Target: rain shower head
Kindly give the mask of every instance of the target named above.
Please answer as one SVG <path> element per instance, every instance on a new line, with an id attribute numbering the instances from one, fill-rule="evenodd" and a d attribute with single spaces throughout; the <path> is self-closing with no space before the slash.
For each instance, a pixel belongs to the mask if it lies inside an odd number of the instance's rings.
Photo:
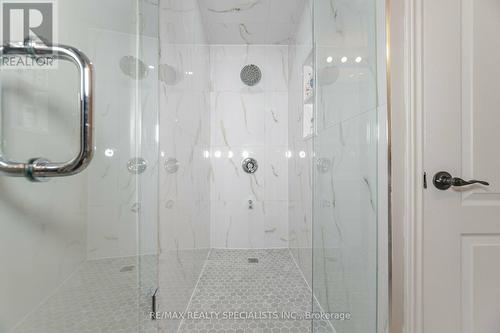
<path id="1" fill-rule="evenodd" d="M 240 74 L 240 79 L 241 77 L 242 82 L 248 86 L 254 86 L 260 82 L 262 75 L 260 68 L 256 65 L 252 64 L 250 64 L 243 67 Z"/>

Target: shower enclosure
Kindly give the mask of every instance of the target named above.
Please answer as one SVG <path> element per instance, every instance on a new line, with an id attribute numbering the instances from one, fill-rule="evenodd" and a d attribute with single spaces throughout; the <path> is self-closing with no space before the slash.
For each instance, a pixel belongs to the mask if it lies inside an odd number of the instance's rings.
<path id="1" fill-rule="evenodd" d="M 158 63 L 157 8 L 154 4 L 132 0 L 80 1 L 65 0 L 41 2 L 53 6 L 44 18 L 53 22 L 55 34 L 48 53 L 59 47 L 66 57 L 55 61 L 52 67 L 9 67 L 3 63 L 0 74 L 1 96 L 1 160 L 27 163 L 35 158 L 33 178 L 21 171 L 20 177 L 11 177 L 3 164 L 0 168 L 0 296 L 0 332 L 145 332 L 150 322 L 142 313 L 150 310 L 151 295 L 156 288 L 157 218 L 157 146 L 155 132 L 157 128 L 157 69 Z M 54 163 L 74 160 L 85 143 L 93 153 L 87 154 L 81 168 L 63 169 L 46 177 L 39 171 L 49 167 L 44 160 Z M 93 64 L 84 69 L 88 75 L 81 82 L 80 65 L 68 50 L 77 50 Z M 25 12 L 35 19 L 37 7 Z M 4 48 L 4 55 L 14 56 L 17 52 Z M 21 48 L 31 55 L 33 51 L 29 45 Z M 11 22 L 15 19 L 16 10 L 11 10 Z M 7 12 L 6 4 L 2 1 L 2 11 Z M 80 98 L 86 108 L 80 109 Z"/>
<path id="2" fill-rule="evenodd" d="M 71 47 L 91 63 L 87 81 L 81 80 L 73 62 L 57 58 L 52 66 L 12 68 L 0 65 L 1 105 L 0 128 L 0 332 L 114 332 L 384 332 L 387 326 L 387 189 L 385 119 L 385 2 L 376 0 L 115 0 L 97 1 L 53 0 L 56 37 L 53 47 Z M 82 148 L 82 138 L 91 146 L 86 166 L 50 178 L 39 172 L 50 162 L 72 161 Z M 19 177 L 14 177 L 3 168 L 2 161 L 20 161 Z M 30 54 L 37 53 L 25 43 L 20 44 Z M 91 96 L 83 99 L 82 86 Z"/>

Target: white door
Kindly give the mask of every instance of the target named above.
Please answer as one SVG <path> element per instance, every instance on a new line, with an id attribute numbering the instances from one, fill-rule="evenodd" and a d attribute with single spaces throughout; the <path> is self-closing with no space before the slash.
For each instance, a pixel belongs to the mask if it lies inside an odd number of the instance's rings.
<path id="1" fill-rule="evenodd" d="M 500 0 L 423 0 L 422 81 L 424 128 L 423 166 L 427 174 L 428 187 L 423 193 L 423 313 L 423 333 L 500 333 Z M 489 182 L 490 186 L 474 185 L 438 190 L 433 183 L 433 176 L 440 171 L 447 171 L 452 175 L 466 180 L 477 179 Z"/>

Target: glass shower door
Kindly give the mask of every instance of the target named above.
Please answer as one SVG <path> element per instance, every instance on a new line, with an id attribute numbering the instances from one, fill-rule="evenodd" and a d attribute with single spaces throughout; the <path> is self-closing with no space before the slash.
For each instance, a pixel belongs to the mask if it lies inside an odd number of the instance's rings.
<path id="1" fill-rule="evenodd" d="M 377 332 L 377 326 L 378 180 L 378 111 L 379 103 L 377 82 L 379 74 L 377 68 L 377 24 L 376 15 L 377 1 L 341 1 L 315 0 L 315 20 L 314 25 L 316 56 L 315 63 L 316 69 L 315 126 L 313 171 L 314 175 L 313 226 L 313 289 L 319 311 L 338 314 L 338 318 L 330 321 L 338 332 Z M 378 22 L 382 27 L 384 22 Z"/>
<path id="2" fill-rule="evenodd" d="M 38 166 L 26 168 L 26 178 L 0 174 L 0 332 L 36 332 L 40 333 L 71 332 L 133 332 L 155 330 L 146 314 L 151 308 L 151 297 L 156 285 L 155 200 L 156 190 L 152 180 L 157 170 L 155 141 L 156 109 L 156 30 L 143 25 L 144 16 L 154 13 L 141 2 L 134 0 L 79 1 L 73 0 L 36 2 L 47 6 L 31 8 L 32 2 L 15 2 L 14 8 L 6 7 L 7 0 L 0 2 L 3 10 L 10 12 L 11 28 L 18 24 L 19 13 L 30 18 L 29 22 L 50 22 L 52 31 L 49 41 L 40 38 L 39 43 L 67 45 L 79 50 L 92 62 L 94 70 L 93 91 L 93 117 L 82 123 L 79 102 L 82 89 L 77 66 L 68 61 L 56 60 L 49 67 L 2 61 L 0 69 L 0 131 L 2 160 L 26 162 L 39 158 L 55 162 L 72 160 L 80 150 L 82 133 L 93 123 L 93 158 L 85 170 L 70 175 L 33 181 L 28 176 L 46 163 L 41 160 Z M 36 39 L 44 33 L 32 28 L 30 38 Z M 140 53 L 140 45 L 146 43 L 152 46 L 146 51 Z M 90 84 L 84 82 L 85 88 L 90 89 Z"/>

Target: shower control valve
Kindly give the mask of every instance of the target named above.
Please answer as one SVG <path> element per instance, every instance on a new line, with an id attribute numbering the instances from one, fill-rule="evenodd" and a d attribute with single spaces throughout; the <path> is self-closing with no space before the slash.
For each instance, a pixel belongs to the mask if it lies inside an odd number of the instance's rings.
<path id="1" fill-rule="evenodd" d="M 258 168 L 258 164 L 256 160 L 252 158 L 247 158 L 242 161 L 242 167 L 245 172 L 249 174 L 252 174 L 256 172 Z"/>

